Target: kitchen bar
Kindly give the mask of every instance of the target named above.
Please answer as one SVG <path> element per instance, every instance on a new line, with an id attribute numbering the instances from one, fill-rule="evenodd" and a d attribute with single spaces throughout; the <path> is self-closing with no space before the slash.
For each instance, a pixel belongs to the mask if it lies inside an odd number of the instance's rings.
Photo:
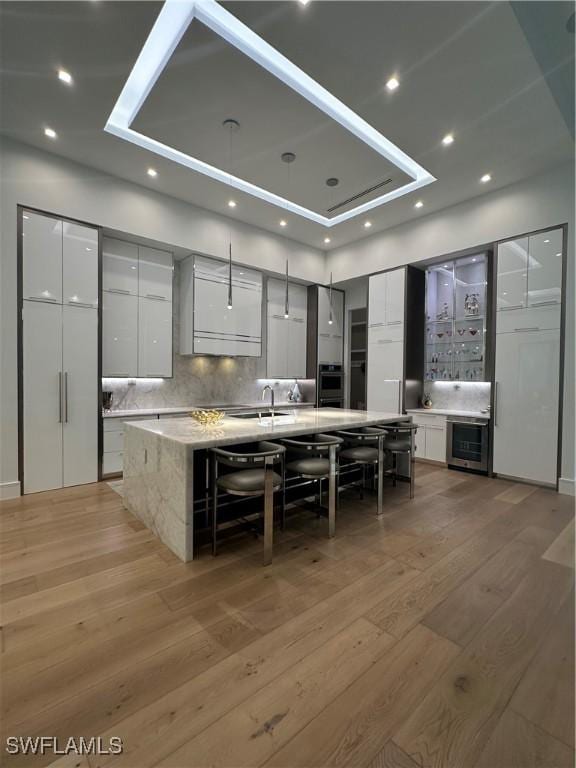
<path id="1" fill-rule="evenodd" d="M 266 418 L 245 419 L 226 416 L 216 425 L 204 427 L 190 418 L 134 422 L 126 423 L 124 450 L 124 505 L 164 542 L 182 561 L 193 560 L 195 547 L 194 528 L 194 452 L 217 447 L 277 440 L 285 438 L 410 421 L 412 418 L 395 413 L 338 409 L 301 409 Z"/>

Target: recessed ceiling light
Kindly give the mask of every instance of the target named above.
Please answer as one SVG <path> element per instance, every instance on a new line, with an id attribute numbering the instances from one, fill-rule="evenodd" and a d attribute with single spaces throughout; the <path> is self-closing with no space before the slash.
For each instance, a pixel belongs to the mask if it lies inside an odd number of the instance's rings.
<path id="1" fill-rule="evenodd" d="M 487 173 L 488 174 L 484 174 L 480 179 L 481 184 L 482 183 L 486 183 L 490 181 L 491 181 L 492 177 L 491 174 Z"/>
<path id="2" fill-rule="evenodd" d="M 372 225 L 371 221 L 367 221 L 363 223 L 365 228 L 370 228 Z"/>
<path id="3" fill-rule="evenodd" d="M 233 200 L 229 200 L 228 203 L 228 207 L 232 208 L 236 208 L 237 203 Z"/>
<path id="4" fill-rule="evenodd" d="M 388 80 L 386 84 L 386 88 L 390 91 L 394 91 L 398 88 L 400 83 L 396 76 L 393 76 Z"/>
<path id="5" fill-rule="evenodd" d="M 326 244 L 330 244 L 331 240 L 329 237 L 325 237 L 327 238 L 324 238 L 324 243 Z"/>
<path id="6" fill-rule="evenodd" d="M 156 170 L 153 168 L 148 168 L 147 173 L 150 177 L 155 178 L 156 178 L 158 174 Z"/>
<path id="7" fill-rule="evenodd" d="M 63 69 L 59 69 L 58 72 L 58 79 L 68 85 L 70 85 L 73 83 L 73 79 L 70 73 Z"/>
<path id="8" fill-rule="evenodd" d="M 417 201 L 414 206 L 414 207 L 418 209 L 423 207 L 423 202 L 421 201 Z"/>
<path id="9" fill-rule="evenodd" d="M 454 141 L 454 137 L 453 134 L 449 133 L 443 137 L 442 142 L 443 145 L 447 146 L 451 145 Z"/>
<path id="10" fill-rule="evenodd" d="M 281 227 L 286 227 L 287 225 L 287 224 L 286 220 L 282 219 L 279 223 Z"/>
<path id="11" fill-rule="evenodd" d="M 57 134 L 55 130 L 47 126 L 44 130 L 44 135 L 52 139 L 56 139 L 57 138 Z"/>

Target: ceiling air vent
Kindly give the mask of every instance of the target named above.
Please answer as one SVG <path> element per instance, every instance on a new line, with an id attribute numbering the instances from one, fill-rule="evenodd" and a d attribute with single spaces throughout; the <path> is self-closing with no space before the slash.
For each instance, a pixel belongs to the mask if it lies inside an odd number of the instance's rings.
<path id="1" fill-rule="evenodd" d="M 378 190 L 392 182 L 392 178 L 389 178 L 376 184 L 340 202 L 339 202 L 327 209 L 327 213 L 331 213 L 356 201 Z"/>

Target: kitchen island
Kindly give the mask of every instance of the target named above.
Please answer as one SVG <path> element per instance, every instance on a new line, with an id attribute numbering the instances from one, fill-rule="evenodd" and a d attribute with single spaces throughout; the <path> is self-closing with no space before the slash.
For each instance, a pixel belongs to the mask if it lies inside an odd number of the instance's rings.
<path id="1" fill-rule="evenodd" d="M 151 530 L 183 561 L 192 560 L 194 551 L 194 501 L 195 497 L 194 476 L 194 453 L 215 447 L 227 446 L 349 429 L 412 420 L 402 414 L 338 409 L 282 409 L 274 417 L 244 418 L 226 416 L 215 426 L 202 426 L 191 417 L 126 423 L 124 447 L 124 506 Z"/>

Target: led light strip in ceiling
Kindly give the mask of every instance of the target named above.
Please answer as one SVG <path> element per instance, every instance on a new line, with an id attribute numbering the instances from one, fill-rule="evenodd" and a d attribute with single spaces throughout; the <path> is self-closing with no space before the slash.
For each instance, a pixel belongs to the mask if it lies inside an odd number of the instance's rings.
<path id="1" fill-rule="evenodd" d="M 289 60 L 221 6 L 214 0 L 166 0 L 116 103 L 105 127 L 106 131 L 152 152 L 246 193 L 324 226 L 331 227 L 362 214 L 435 181 L 432 175 Z M 411 177 L 413 181 L 330 219 L 318 213 L 133 130 L 131 126 L 148 95 L 171 57 L 190 24 L 195 18 L 321 110 L 372 149 Z"/>

